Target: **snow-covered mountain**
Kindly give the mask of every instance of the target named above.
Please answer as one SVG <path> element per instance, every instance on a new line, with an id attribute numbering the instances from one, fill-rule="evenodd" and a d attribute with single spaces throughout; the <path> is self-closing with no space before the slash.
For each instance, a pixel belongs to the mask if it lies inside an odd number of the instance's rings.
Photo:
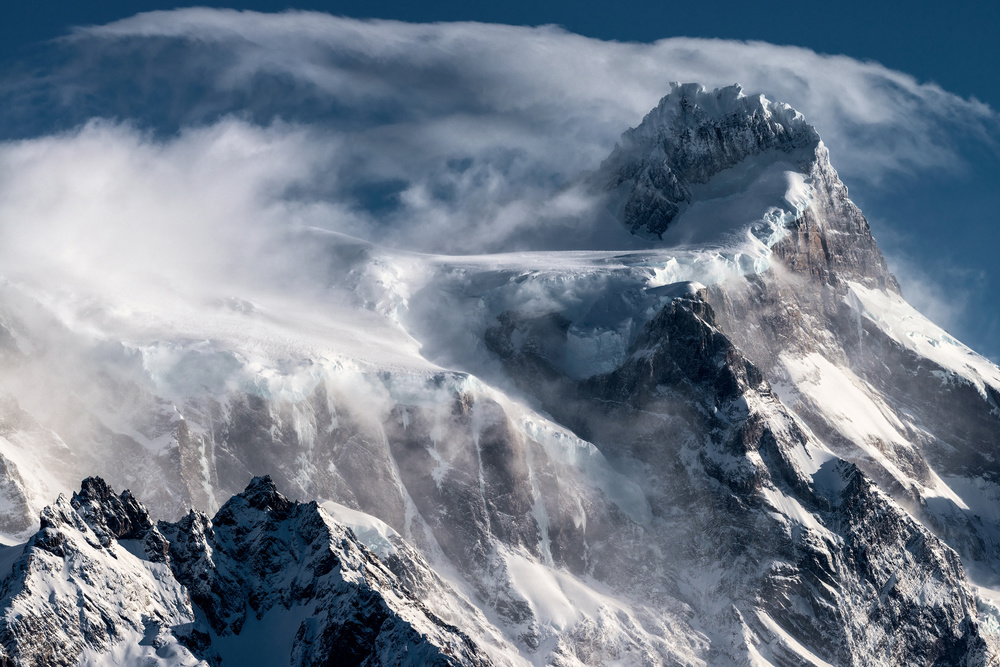
<path id="1" fill-rule="evenodd" d="M 412 591 L 447 602 L 452 593 L 412 551 L 392 548 L 394 570 L 363 545 L 350 528 L 337 522 L 319 504 L 296 504 L 279 495 L 270 479 L 262 476 L 226 503 L 212 519 L 193 510 L 179 522 L 153 524 L 146 511 L 127 491 L 117 497 L 100 478 L 88 478 L 70 501 L 64 496 L 42 512 L 42 529 L 20 548 L 9 548 L 4 560 L 13 570 L 4 587 L 5 614 L 1 629 L 6 660 L 25 665 L 128 664 L 274 664 L 327 665 L 331 664 L 488 665 L 493 663 L 469 637 L 434 613 Z M 465 602 L 463 624 L 477 621 L 477 611 Z"/>
<path id="2" fill-rule="evenodd" d="M 859 209 L 851 202 L 816 131 L 792 108 L 732 87 L 713 91 L 678 84 L 595 172 L 583 177 L 607 223 L 637 235 L 637 249 L 445 256 L 406 252 L 307 227 L 288 234 L 285 249 L 325 260 L 283 283 L 197 300 L 146 296 L 141 290 L 68 291 L 56 281 L 6 282 L 0 288 L 0 476 L 3 584 L 0 641 L 10 664 L 198 664 L 382 664 L 987 665 L 1000 638 L 1000 474 L 994 452 L 1000 438 L 1000 371 L 907 305 Z"/>

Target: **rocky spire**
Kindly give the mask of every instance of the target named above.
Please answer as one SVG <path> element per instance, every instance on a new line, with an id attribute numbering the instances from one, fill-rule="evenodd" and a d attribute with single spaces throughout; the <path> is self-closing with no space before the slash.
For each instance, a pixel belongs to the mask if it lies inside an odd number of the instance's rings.
<path id="1" fill-rule="evenodd" d="M 72 496 L 71 505 L 84 519 L 105 546 L 113 539 L 139 539 L 154 526 L 145 507 L 127 490 L 116 496 L 104 480 L 99 477 L 88 477 L 81 483 L 81 490 Z"/>

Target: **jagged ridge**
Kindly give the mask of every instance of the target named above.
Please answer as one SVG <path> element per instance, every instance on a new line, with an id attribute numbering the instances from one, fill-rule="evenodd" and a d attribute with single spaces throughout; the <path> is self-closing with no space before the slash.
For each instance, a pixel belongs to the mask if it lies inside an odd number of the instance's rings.
<path id="1" fill-rule="evenodd" d="M 100 478 L 88 478 L 69 502 L 63 496 L 42 514 L 42 529 L 28 542 L 4 584 L 0 636 L 4 663 L 26 667 L 76 664 L 87 655 L 134 650 L 146 644 L 163 657 L 169 652 L 174 664 L 231 664 L 232 640 L 221 649 L 215 645 L 217 638 L 238 637 L 249 619 L 266 617 L 280 629 L 282 613 L 301 620 L 287 637 L 265 625 L 252 631 L 273 634 L 268 641 L 289 651 L 285 659 L 301 665 L 490 665 L 480 648 L 458 628 L 443 621 L 411 594 L 392 570 L 316 504 L 291 502 L 280 494 L 269 477 L 257 477 L 244 492 L 229 500 L 212 519 L 194 511 L 179 522 L 154 525 L 144 507 L 127 491 L 116 496 Z M 197 612 L 205 615 L 209 627 L 196 622 Z"/>

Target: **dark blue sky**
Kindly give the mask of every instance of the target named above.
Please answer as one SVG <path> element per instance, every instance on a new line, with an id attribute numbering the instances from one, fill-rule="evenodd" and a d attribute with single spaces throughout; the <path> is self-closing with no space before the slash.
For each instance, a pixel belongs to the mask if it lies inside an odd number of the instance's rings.
<path id="1" fill-rule="evenodd" d="M 950 3 L 844 1 L 827 3 L 774 1 L 767 3 L 646 2 L 614 3 L 577 0 L 538 2 L 469 3 L 450 0 L 423 3 L 380 0 L 332 2 L 259 1 L 239 3 L 202 3 L 208 6 L 278 12 L 291 7 L 354 17 L 388 18 L 414 22 L 470 20 L 521 25 L 557 24 L 573 32 L 599 39 L 646 42 L 680 36 L 761 41 L 806 47 L 820 53 L 847 55 L 860 60 L 872 60 L 965 97 L 973 97 L 1000 110 L 1000 3 L 970 1 Z M 960 314 L 943 323 L 955 335 L 994 359 L 1000 358 L 1000 270 L 993 256 L 1000 243 L 1000 160 L 996 146 L 967 146 L 960 151 L 967 161 L 966 169 L 951 172 L 899 174 L 877 187 L 852 185 L 852 195 L 870 218 L 874 232 L 903 280 L 904 293 L 917 304 L 922 300 L 914 292 L 926 288 L 938 302 L 954 299 Z M 0 24 L 0 60 L 15 61 L 31 53 L 40 42 L 63 35 L 74 25 L 102 24 L 145 11 L 191 5 L 145 0 L 122 2 L 103 0 L 42 0 L 29 3 L 6 3 Z"/>

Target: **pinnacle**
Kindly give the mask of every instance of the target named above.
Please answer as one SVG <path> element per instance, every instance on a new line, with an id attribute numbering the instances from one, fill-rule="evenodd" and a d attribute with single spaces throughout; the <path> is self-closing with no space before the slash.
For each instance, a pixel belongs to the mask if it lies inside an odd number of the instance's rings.
<path id="1" fill-rule="evenodd" d="M 275 509 L 285 510 L 292 503 L 279 492 L 270 475 L 255 476 L 240 496 L 252 507 L 262 510 Z"/>

